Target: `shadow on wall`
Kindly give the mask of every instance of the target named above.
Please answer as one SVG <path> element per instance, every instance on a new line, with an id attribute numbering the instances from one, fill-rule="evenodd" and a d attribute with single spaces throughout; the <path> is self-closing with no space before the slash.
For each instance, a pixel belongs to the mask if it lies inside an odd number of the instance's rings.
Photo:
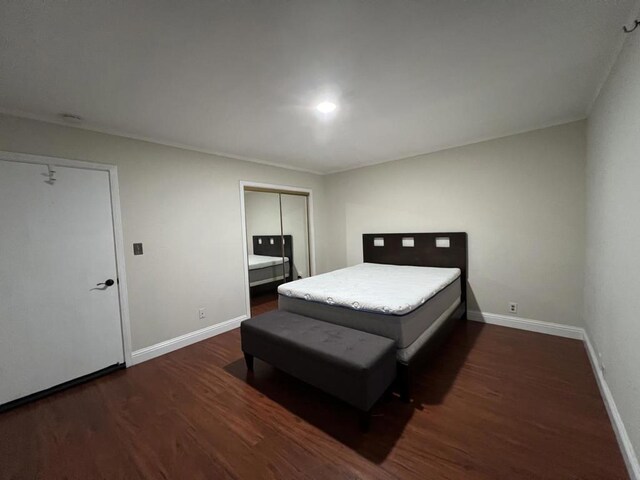
<path id="1" fill-rule="evenodd" d="M 427 363 L 417 370 L 413 379 L 412 404 L 403 403 L 396 395 L 387 395 L 374 407 L 371 430 L 365 434 L 359 430 L 357 411 L 347 404 L 256 359 L 254 375 L 248 375 L 243 359 L 232 362 L 223 369 L 244 382 L 306 422 L 321 430 L 374 463 L 379 464 L 385 460 L 397 442 L 416 410 L 423 411 L 442 403 L 455 385 L 456 378 L 464 366 L 469 353 L 482 330 L 483 325 L 461 320 L 456 326 L 450 336 Z M 428 416 L 426 421 L 415 427 L 427 429 L 431 427 Z"/>
<path id="2" fill-rule="evenodd" d="M 467 281 L 467 291 L 466 289 L 467 297 L 467 310 L 478 311 L 482 311 L 480 307 L 479 306 L 477 299 L 469 283 Z"/>

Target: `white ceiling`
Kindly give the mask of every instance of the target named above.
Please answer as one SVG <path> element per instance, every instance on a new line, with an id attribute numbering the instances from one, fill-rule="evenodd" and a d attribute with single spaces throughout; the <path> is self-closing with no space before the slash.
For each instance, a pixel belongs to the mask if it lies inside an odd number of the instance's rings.
<path id="1" fill-rule="evenodd" d="M 273 0 L 200 1 L 150 0 L 0 0 L 0 110 L 54 120 L 59 112 L 70 112 L 86 118 L 84 127 L 319 172 L 331 172 L 391 160 L 578 119 L 584 118 L 620 42 L 621 27 L 634 5 L 634 0 L 412 0 L 337 0 L 331 1 Z M 328 97 L 340 105 L 333 119 L 319 119 L 312 106 Z"/>

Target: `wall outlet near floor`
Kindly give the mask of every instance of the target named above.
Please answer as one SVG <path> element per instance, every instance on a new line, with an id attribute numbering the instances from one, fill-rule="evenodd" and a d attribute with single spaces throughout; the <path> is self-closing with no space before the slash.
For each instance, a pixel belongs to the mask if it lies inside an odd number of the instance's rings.
<path id="1" fill-rule="evenodd" d="M 510 302 L 508 308 L 509 308 L 509 312 L 513 314 L 517 314 L 518 310 L 518 304 L 513 302 Z"/>
<path id="2" fill-rule="evenodd" d="M 205 319 L 206 315 L 205 313 L 205 309 L 204 308 L 200 308 L 198 311 L 198 318 L 201 319 Z"/>

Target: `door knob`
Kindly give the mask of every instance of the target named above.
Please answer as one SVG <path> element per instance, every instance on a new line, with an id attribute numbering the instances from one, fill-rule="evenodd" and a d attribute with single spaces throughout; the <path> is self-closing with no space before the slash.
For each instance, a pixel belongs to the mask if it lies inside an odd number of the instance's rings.
<path id="1" fill-rule="evenodd" d="M 109 287 L 115 284 L 114 280 L 110 279 L 107 279 L 106 281 L 102 283 L 98 283 L 97 286 L 104 286 Z"/>

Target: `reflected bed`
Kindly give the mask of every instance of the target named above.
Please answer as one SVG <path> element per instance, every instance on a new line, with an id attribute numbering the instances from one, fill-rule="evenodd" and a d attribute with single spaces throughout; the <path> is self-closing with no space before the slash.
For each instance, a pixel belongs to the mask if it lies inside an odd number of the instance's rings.
<path id="1" fill-rule="evenodd" d="M 249 283 L 250 287 L 266 284 L 273 282 L 282 281 L 289 276 L 290 272 L 289 258 L 284 256 L 284 272 L 283 269 L 283 258 L 263 255 L 255 255 L 251 254 L 248 256 L 249 272 Z"/>

